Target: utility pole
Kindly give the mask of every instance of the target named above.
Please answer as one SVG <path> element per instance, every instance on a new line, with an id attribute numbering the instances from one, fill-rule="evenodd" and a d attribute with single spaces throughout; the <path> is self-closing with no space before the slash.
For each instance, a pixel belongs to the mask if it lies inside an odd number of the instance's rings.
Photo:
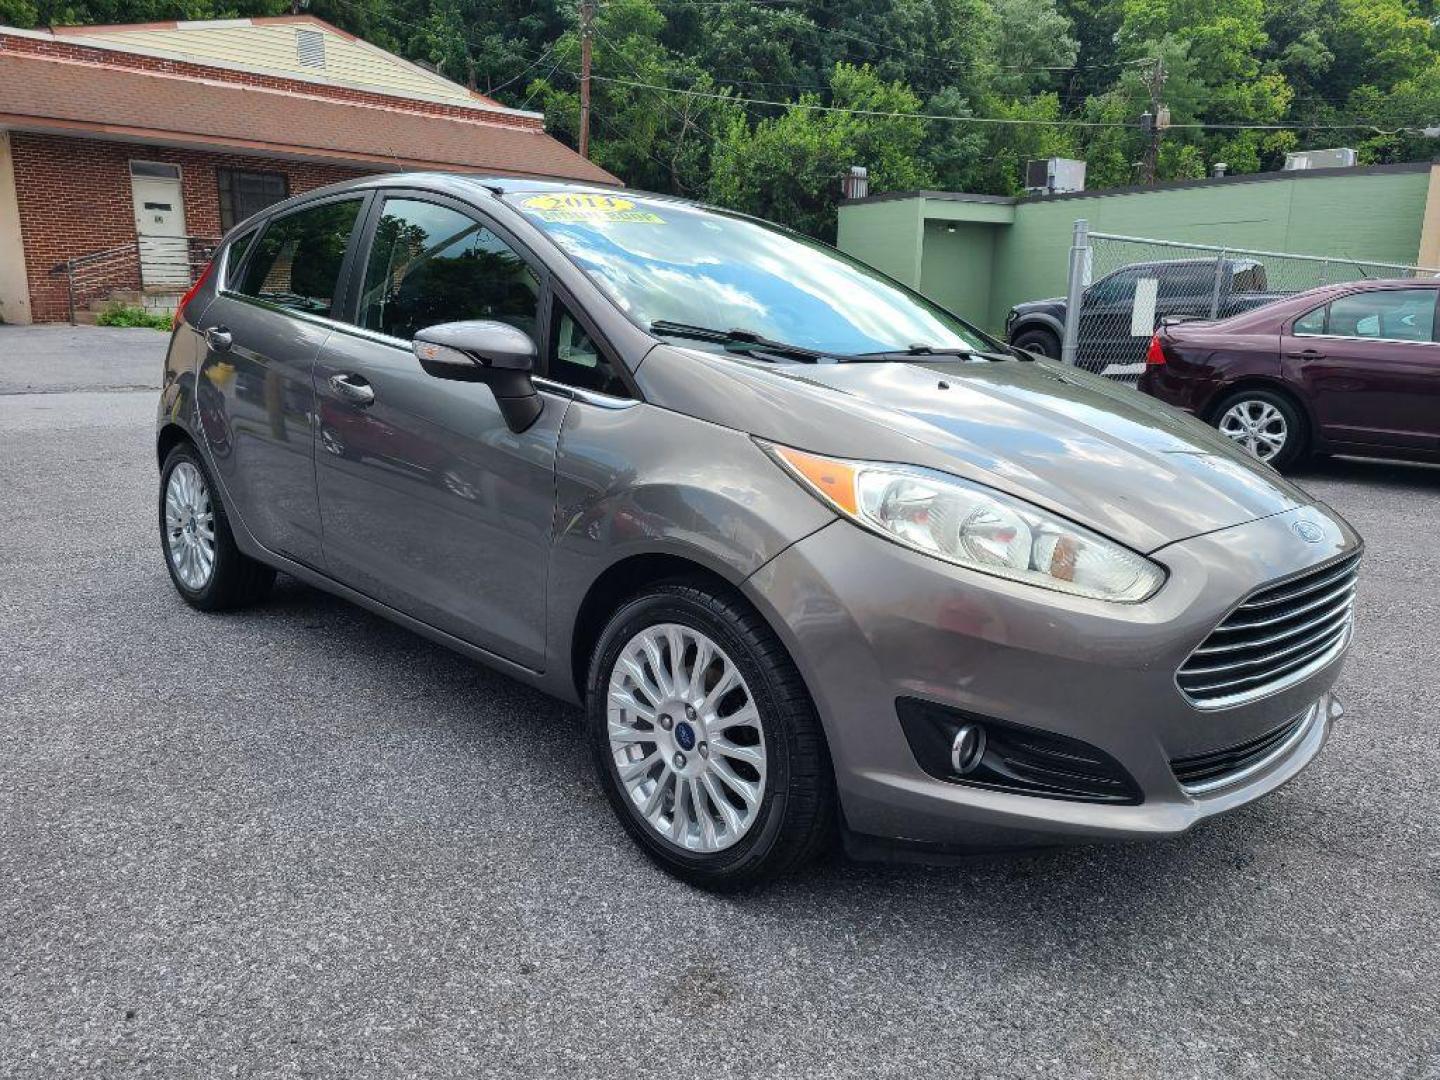
<path id="1" fill-rule="evenodd" d="M 581 156 L 588 159 L 589 139 L 591 74 L 591 47 L 592 31 L 591 24 L 594 13 L 594 0 L 580 0 L 581 65 L 580 82 L 580 121 L 578 150 Z"/>
<path id="2" fill-rule="evenodd" d="M 1141 184 L 1152 187 L 1156 180 L 1162 131 L 1170 125 L 1169 109 L 1162 104 L 1162 96 L 1166 75 L 1163 57 L 1157 56 L 1146 84 L 1150 99 L 1150 110 L 1141 117 L 1141 128 L 1148 133 L 1149 140 L 1142 163 Z"/>

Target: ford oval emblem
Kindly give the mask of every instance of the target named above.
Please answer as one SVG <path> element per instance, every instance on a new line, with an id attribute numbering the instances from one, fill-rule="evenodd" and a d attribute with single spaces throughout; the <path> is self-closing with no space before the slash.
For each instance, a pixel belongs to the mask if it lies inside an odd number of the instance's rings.
<path id="1" fill-rule="evenodd" d="M 1316 522 L 1305 519 L 1300 519 L 1293 523 L 1293 529 L 1300 538 L 1311 545 L 1319 543 L 1324 539 L 1325 533 L 1322 527 Z"/>

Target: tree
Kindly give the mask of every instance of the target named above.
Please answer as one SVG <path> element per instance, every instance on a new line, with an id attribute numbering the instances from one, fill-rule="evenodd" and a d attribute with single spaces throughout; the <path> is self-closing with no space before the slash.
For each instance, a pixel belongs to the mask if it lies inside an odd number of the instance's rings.
<path id="1" fill-rule="evenodd" d="M 830 78 L 831 104 L 839 108 L 903 114 L 880 116 L 821 111 L 820 95 L 807 93 L 781 115 L 749 124 L 742 115 L 732 116 L 715 149 L 709 191 L 713 201 L 776 220 L 824 239 L 833 239 L 841 177 L 850 166 L 864 163 L 877 190 L 901 190 L 925 187 L 932 177 L 920 151 L 926 135 L 926 122 L 904 114 L 917 112 L 920 104 L 914 93 L 897 83 L 882 81 L 871 67 L 837 64 Z"/>

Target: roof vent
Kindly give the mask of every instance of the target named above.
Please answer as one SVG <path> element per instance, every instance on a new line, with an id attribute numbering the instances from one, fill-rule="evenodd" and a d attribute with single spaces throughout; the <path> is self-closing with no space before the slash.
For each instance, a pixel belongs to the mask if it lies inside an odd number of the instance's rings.
<path id="1" fill-rule="evenodd" d="M 319 31 L 299 28 L 296 32 L 296 50 L 298 62 L 303 66 L 322 69 L 326 66 L 324 34 Z"/>

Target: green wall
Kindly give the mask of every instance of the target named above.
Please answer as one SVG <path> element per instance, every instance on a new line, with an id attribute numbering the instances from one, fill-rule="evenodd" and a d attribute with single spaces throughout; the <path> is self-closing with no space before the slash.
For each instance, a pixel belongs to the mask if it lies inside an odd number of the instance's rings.
<path id="1" fill-rule="evenodd" d="M 846 209 L 854 212 L 839 214 L 837 246 L 842 250 L 855 255 L 870 265 L 914 288 L 920 285 L 923 215 L 924 200 L 918 198 L 854 204 Z"/>
<path id="2" fill-rule="evenodd" d="M 1094 231 L 1139 237 L 1407 264 L 1417 260 L 1429 178 L 1429 165 L 1270 175 L 1265 178 L 1238 178 L 1158 190 L 1021 200 L 1005 206 L 998 200 L 930 193 L 845 204 L 840 209 L 839 247 L 914 285 L 917 272 L 920 290 L 951 309 L 993 331 L 1002 329 L 1006 311 L 1019 301 L 1064 294 L 1073 222 L 1084 217 Z"/>
<path id="3" fill-rule="evenodd" d="M 990 320 L 997 234 L 1001 227 L 991 223 L 931 221 L 925 223 L 919 290 L 947 309 L 978 325 L 987 325 Z"/>

